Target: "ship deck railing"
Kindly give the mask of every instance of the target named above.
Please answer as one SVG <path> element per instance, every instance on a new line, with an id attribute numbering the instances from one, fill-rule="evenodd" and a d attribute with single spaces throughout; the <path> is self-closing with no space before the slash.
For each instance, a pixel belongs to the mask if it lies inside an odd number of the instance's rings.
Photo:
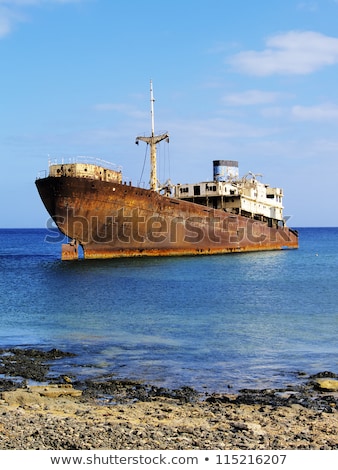
<path id="1" fill-rule="evenodd" d="M 53 165 L 64 164 L 74 164 L 78 163 L 85 164 L 90 164 L 113 170 L 118 172 L 122 172 L 122 167 L 116 164 L 96 157 L 86 156 L 75 156 L 77 157 L 63 158 L 59 158 L 49 159 L 48 163 L 49 167 Z"/>

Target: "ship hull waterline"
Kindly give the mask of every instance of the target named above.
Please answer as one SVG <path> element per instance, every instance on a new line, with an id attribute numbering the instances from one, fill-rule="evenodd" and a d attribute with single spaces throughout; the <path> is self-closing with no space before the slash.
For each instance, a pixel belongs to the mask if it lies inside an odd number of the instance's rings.
<path id="1" fill-rule="evenodd" d="M 38 191 L 47 211 L 61 232 L 73 241 L 62 246 L 62 259 L 78 259 L 78 246 L 82 246 L 84 259 L 97 259 L 146 256 L 173 256 L 219 254 L 238 252 L 277 250 L 288 248 L 298 248 L 298 237 L 297 232 L 287 227 L 261 221 L 185 201 L 163 196 L 154 191 L 123 184 L 73 177 L 48 177 L 36 180 Z"/>

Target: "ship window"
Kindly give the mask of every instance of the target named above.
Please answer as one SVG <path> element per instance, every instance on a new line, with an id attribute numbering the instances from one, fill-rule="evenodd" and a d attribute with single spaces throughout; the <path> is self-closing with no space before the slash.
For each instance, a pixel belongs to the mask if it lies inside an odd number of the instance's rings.
<path id="1" fill-rule="evenodd" d="M 201 186 L 198 185 L 194 186 L 194 194 L 195 196 L 199 196 L 200 194 L 200 187 Z"/>
<path id="2" fill-rule="evenodd" d="M 230 194 L 233 195 L 235 194 L 235 191 L 234 190 L 230 190 Z"/>
<path id="3" fill-rule="evenodd" d="M 87 172 L 87 168 L 85 168 L 84 171 Z"/>
<path id="4" fill-rule="evenodd" d="M 189 189 L 190 188 L 186 187 L 184 188 L 180 188 L 180 193 L 188 193 Z"/>
<path id="5" fill-rule="evenodd" d="M 206 190 L 209 191 L 214 191 L 215 193 L 216 189 L 216 186 L 214 185 L 208 186 L 210 185 L 206 184 Z"/>
<path id="6" fill-rule="evenodd" d="M 274 194 L 267 194 L 267 198 L 273 199 L 274 198 Z"/>

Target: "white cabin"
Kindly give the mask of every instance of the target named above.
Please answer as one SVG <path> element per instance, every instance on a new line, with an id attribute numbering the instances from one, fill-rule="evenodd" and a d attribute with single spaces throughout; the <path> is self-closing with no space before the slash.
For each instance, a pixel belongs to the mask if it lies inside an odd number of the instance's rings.
<path id="1" fill-rule="evenodd" d="M 283 196 L 283 192 L 281 188 L 272 188 L 267 184 L 260 182 L 254 174 L 250 174 L 242 178 L 238 178 L 238 163 L 233 161 L 214 161 L 214 180 L 193 184 L 178 184 L 174 186 L 174 197 L 217 209 L 221 209 L 227 212 L 241 215 L 259 220 L 267 221 L 272 224 L 273 223 L 283 222 L 283 207 L 282 202 Z M 223 162 L 225 171 L 220 171 Z"/>

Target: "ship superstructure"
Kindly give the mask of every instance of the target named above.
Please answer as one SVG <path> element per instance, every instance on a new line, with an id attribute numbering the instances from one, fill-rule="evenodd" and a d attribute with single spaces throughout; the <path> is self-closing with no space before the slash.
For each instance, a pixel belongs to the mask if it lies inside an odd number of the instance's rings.
<path id="1" fill-rule="evenodd" d="M 238 166 L 238 162 L 229 160 L 215 160 L 213 163 L 213 180 L 195 184 L 179 184 L 174 186 L 174 196 L 179 199 L 199 204 L 216 209 L 220 209 L 232 214 L 236 214 L 266 222 L 271 226 L 274 224 L 280 226 L 284 225 L 282 200 L 284 191 L 280 188 L 273 188 L 257 179 L 262 176 L 251 173 L 241 178 L 239 177 Z"/>

